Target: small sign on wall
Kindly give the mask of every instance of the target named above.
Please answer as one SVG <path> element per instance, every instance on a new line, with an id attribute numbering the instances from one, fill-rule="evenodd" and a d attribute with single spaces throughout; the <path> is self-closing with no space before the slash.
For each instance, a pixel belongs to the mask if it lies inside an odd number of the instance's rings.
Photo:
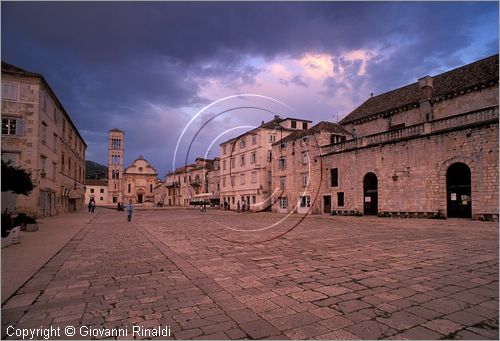
<path id="1" fill-rule="evenodd" d="M 457 194 L 455 193 L 451 193 L 451 201 L 456 201 L 457 199 Z"/>
<path id="2" fill-rule="evenodd" d="M 371 197 L 370 196 L 366 196 L 365 198 L 365 202 L 367 203 L 371 202 Z"/>

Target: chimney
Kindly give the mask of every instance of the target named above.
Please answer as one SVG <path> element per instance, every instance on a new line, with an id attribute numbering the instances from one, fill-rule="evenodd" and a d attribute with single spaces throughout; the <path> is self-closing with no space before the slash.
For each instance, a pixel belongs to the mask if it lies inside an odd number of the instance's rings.
<path id="1" fill-rule="evenodd" d="M 274 115 L 274 119 L 276 120 L 280 119 L 280 116 L 278 115 Z"/>
<path id="2" fill-rule="evenodd" d="M 433 78 L 429 76 L 422 77 L 418 81 L 419 87 L 421 90 L 421 99 L 419 105 L 420 115 L 423 122 L 428 122 L 434 119 L 432 105 L 430 101 L 433 91 Z"/>
<path id="3" fill-rule="evenodd" d="M 425 77 L 418 79 L 419 87 L 422 91 L 423 98 L 421 99 L 429 99 L 432 97 L 433 87 L 433 78 L 429 76 L 425 76 Z"/>
<path id="4" fill-rule="evenodd" d="M 373 97 L 373 92 L 371 92 L 370 97 Z"/>

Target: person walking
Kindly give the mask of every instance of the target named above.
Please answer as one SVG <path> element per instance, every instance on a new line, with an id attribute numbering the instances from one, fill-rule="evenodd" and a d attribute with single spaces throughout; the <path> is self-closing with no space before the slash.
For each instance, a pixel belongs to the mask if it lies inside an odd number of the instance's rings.
<path id="1" fill-rule="evenodd" d="M 95 200 L 93 199 L 92 198 L 92 203 L 91 212 L 93 213 L 95 212 L 96 204 Z"/>
<path id="2" fill-rule="evenodd" d="M 88 204 L 88 212 L 90 213 L 92 209 L 92 202 L 95 200 L 93 199 L 95 198 L 91 197 Z"/>
<path id="3" fill-rule="evenodd" d="M 132 217 L 132 215 L 134 208 L 132 202 L 131 198 L 128 203 L 126 208 L 127 210 L 127 218 L 128 222 L 130 222 Z"/>

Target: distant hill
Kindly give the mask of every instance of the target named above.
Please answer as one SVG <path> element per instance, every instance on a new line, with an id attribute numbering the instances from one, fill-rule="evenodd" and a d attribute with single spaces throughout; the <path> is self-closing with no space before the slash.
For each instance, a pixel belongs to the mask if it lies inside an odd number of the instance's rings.
<path id="1" fill-rule="evenodd" d="M 88 160 L 85 161 L 86 171 L 86 179 L 95 179 L 97 180 L 107 178 L 108 171 L 107 167 L 98 163 Z"/>

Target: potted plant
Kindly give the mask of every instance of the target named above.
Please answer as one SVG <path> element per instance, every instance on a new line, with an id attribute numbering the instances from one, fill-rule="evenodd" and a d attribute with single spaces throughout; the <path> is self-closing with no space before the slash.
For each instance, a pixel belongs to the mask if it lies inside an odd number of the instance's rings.
<path id="1" fill-rule="evenodd" d="M 39 228 L 36 219 L 33 217 L 27 216 L 26 219 L 26 232 L 33 232 L 38 231 Z"/>

